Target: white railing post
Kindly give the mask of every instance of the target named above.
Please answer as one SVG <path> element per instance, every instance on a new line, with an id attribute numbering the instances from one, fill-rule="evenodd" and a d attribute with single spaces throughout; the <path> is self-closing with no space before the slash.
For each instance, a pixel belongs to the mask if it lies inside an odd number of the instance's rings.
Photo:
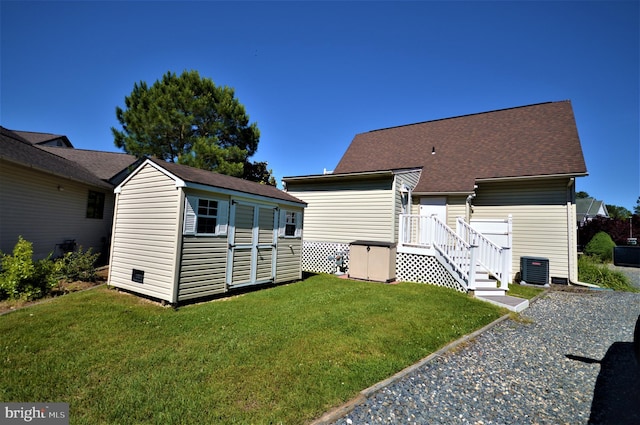
<path id="1" fill-rule="evenodd" d="M 469 273 L 468 280 L 468 290 L 476 290 L 475 278 L 476 279 L 475 273 L 476 269 L 476 258 L 478 247 L 477 245 L 470 245 Z"/>
<path id="2" fill-rule="evenodd" d="M 510 278 L 510 272 L 509 274 L 511 263 L 511 257 L 510 255 L 511 251 L 511 247 L 502 247 L 501 255 L 502 259 L 501 281 L 500 288 L 508 291 L 508 285 Z"/>

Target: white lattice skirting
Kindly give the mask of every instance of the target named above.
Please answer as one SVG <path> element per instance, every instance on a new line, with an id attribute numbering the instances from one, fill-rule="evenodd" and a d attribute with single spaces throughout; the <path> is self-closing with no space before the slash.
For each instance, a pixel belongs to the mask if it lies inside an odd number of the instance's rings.
<path id="1" fill-rule="evenodd" d="M 343 243 L 311 241 L 303 241 L 302 264 L 302 270 L 315 273 L 335 273 L 337 270 L 334 258 L 338 253 L 345 253 L 345 265 L 348 266 L 348 262 L 349 244 Z"/>
<path id="2" fill-rule="evenodd" d="M 405 253 L 399 252 L 396 257 L 396 270 L 397 280 L 410 282 L 427 283 L 450 288 L 462 292 L 466 292 L 463 286 L 455 280 L 434 256 Z"/>
<path id="3" fill-rule="evenodd" d="M 464 287 L 456 281 L 440 263 L 436 258 L 430 255 L 412 254 L 399 252 L 396 256 L 396 280 L 402 281 L 433 284 L 450 288 L 465 293 Z M 335 255 L 342 252 L 346 254 L 345 265 L 349 265 L 349 244 L 345 243 L 310 241 L 303 241 L 302 270 L 315 273 L 336 273 Z"/>

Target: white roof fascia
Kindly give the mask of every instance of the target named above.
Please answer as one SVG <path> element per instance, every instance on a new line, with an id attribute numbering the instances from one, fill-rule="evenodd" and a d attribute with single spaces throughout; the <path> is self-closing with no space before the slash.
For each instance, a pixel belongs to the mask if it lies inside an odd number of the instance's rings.
<path id="1" fill-rule="evenodd" d="M 475 193 L 472 191 L 450 192 L 415 192 L 415 191 L 411 193 L 414 196 L 453 196 L 457 195 L 464 196 Z"/>
<path id="2" fill-rule="evenodd" d="M 282 181 L 289 182 L 300 182 L 312 180 L 331 180 L 336 179 L 351 178 L 364 179 L 369 177 L 384 176 L 392 176 L 394 173 L 390 170 L 383 171 L 363 172 L 351 173 L 329 174 L 312 175 L 302 176 L 283 177 Z"/>
<path id="3" fill-rule="evenodd" d="M 164 174 L 170 178 L 175 181 L 176 188 L 185 187 L 186 185 L 185 181 L 176 176 L 165 169 L 159 165 L 155 163 L 149 159 L 147 159 L 143 162 L 131 173 L 114 189 L 114 193 L 120 193 L 123 186 L 141 170 L 145 165 L 149 165 Z"/>
<path id="4" fill-rule="evenodd" d="M 392 171 L 394 175 L 410 173 L 418 171 L 420 172 L 422 171 L 422 167 L 418 168 L 411 168 L 394 170 Z"/>
<path id="5" fill-rule="evenodd" d="M 581 177 L 588 176 L 588 173 L 568 173 L 566 174 L 561 174 L 539 175 L 525 176 L 505 177 L 483 178 L 475 178 L 476 182 L 488 182 L 499 181 L 522 180 L 541 179 L 562 178 L 566 178 Z"/>

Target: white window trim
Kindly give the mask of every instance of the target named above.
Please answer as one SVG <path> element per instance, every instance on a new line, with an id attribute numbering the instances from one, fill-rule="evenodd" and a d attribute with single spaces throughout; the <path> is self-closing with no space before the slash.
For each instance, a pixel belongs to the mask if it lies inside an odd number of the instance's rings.
<path id="1" fill-rule="evenodd" d="M 227 234 L 228 229 L 229 207 L 229 201 L 211 197 L 207 197 L 187 195 L 185 199 L 183 235 L 212 237 L 215 236 L 223 236 Z M 198 216 L 197 212 L 198 204 L 200 199 L 217 202 L 217 212 L 215 233 L 197 233 L 197 224 Z"/>
<path id="2" fill-rule="evenodd" d="M 293 239 L 302 237 L 302 213 L 298 211 L 284 209 L 280 209 L 279 225 L 278 232 L 278 236 L 282 238 Z M 286 235 L 286 218 L 287 212 L 291 213 L 295 213 L 295 227 L 296 225 L 295 234 L 292 236 Z"/>

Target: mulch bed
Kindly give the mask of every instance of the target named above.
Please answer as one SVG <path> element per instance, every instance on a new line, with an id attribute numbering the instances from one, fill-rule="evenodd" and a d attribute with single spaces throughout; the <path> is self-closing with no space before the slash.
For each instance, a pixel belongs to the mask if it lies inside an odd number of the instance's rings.
<path id="1" fill-rule="evenodd" d="M 108 276 L 108 267 L 102 267 L 97 270 L 97 276 L 96 280 L 91 282 L 83 281 L 72 281 L 74 282 L 61 281 L 56 288 L 54 288 L 49 296 L 39 299 L 31 301 L 15 300 L 10 300 L 0 301 L 0 315 L 46 301 L 74 292 L 76 292 L 92 288 L 106 283 Z"/>

